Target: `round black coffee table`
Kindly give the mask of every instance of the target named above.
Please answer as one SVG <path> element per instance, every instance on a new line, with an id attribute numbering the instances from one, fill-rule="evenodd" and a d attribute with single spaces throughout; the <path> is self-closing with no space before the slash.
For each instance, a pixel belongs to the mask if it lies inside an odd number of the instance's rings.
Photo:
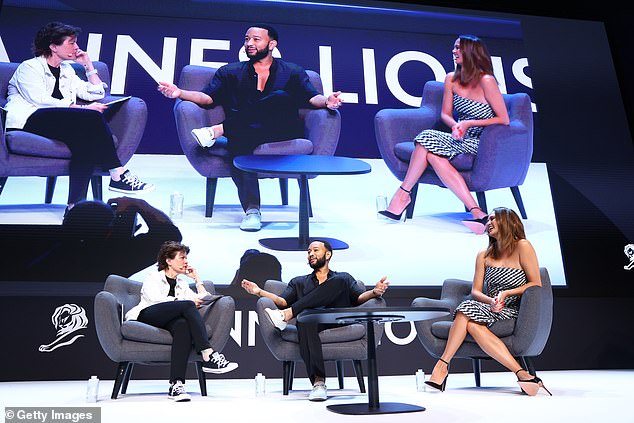
<path id="1" fill-rule="evenodd" d="M 376 322 L 413 321 L 433 319 L 449 315 L 449 309 L 442 307 L 392 307 L 374 308 L 355 307 L 353 308 L 339 308 L 308 310 L 301 313 L 297 318 L 299 322 L 325 323 L 366 323 L 366 327 L 368 350 L 368 403 L 338 404 L 328 405 L 327 409 L 336 413 L 356 415 L 388 414 L 424 411 L 425 407 L 409 404 L 390 402 L 379 403 L 378 379 L 376 359 L 376 344 L 372 325 Z"/>
<path id="2" fill-rule="evenodd" d="M 259 240 L 260 244 L 272 250 L 289 251 L 305 251 L 313 239 L 327 240 L 331 244 L 333 249 L 348 249 L 348 244 L 337 239 L 325 237 L 315 237 L 311 239 L 309 235 L 309 224 L 308 177 L 320 175 L 352 175 L 370 173 L 371 166 L 364 161 L 352 158 L 332 156 L 304 155 L 249 155 L 236 157 L 233 162 L 236 168 L 247 172 L 297 175 L 299 182 L 300 197 L 299 204 L 299 237 L 267 238 Z"/>

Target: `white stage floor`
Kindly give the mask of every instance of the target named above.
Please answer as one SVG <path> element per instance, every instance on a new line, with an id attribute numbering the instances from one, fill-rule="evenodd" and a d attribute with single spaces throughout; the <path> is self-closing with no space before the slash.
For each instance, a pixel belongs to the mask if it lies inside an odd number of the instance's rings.
<path id="1" fill-rule="evenodd" d="M 413 219 L 403 223 L 393 223 L 377 216 L 375 202 L 377 195 L 390 197 L 399 184 L 381 159 L 368 159 L 373 171 L 366 175 L 343 176 L 320 176 L 309 181 L 314 217 L 310 219 L 310 237 L 322 236 L 341 239 L 350 245 L 350 249 L 335 251 L 331 264 L 332 269 L 348 272 L 369 285 L 386 275 L 393 286 L 440 285 L 445 278 L 472 279 L 476 253 L 486 247 L 487 237 L 473 235 L 460 221 L 471 216 L 449 190 L 427 185 L 421 185 Z M 191 247 L 190 262 L 199 269 L 202 276 L 219 284 L 228 284 L 233 277 L 245 249 L 256 248 L 276 255 L 282 264 L 284 280 L 309 272 L 304 252 L 282 252 L 267 250 L 258 243 L 259 238 L 298 236 L 298 187 L 294 181 L 289 181 L 289 206 L 281 206 L 278 181 L 273 179 L 261 181 L 263 228 L 260 232 L 249 233 L 238 230 L 243 213 L 239 205 L 235 187 L 229 177 L 219 180 L 213 218 L 204 218 L 205 179 L 196 173 L 184 156 L 135 155 L 128 166 L 144 180 L 156 184 L 157 190 L 142 197 L 154 206 L 168 212 L 170 195 L 177 190 L 184 195 L 184 217 L 175 221 L 183 234 L 183 242 Z M 520 188 L 528 216 L 524 222 L 528 238 L 534 245 L 541 266 L 548 267 L 553 285 L 565 285 L 565 278 L 546 165 L 542 163 L 532 163 L 526 181 Z M 42 204 L 46 179 L 34 177 L 10 177 L 0 199 L 0 223 L 61 223 L 67 195 L 67 177 L 59 177 L 52 205 Z M 487 192 L 487 207 L 505 206 L 517 209 L 509 188 Z M 104 189 L 104 200 L 115 195 Z"/>
<path id="2" fill-rule="evenodd" d="M 96 406 L 101 408 L 101 422 L 174 422 L 197 421 L 264 422 L 309 421 L 348 422 L 352 421 L 395 422 L 525 422 L 529 423 L 568 422 L 632 422 L 630 407 L 634 396 L 631 384 L 634 379 L 634 371 L 546 371 L 538 373 L 554 396 L 548 396 L 542 389 L 536 398 L 522 395 L 511 372 L 482 374 L 482 388 L 475 388 L 472 374 L 450 374 L 446 392 L 416 392 L 414 376 L 385 376 L 379 378 L 380 402 L 397 402 L 415 404 L 427 408 L 422 412 L 365 417 L 340 415 L 327 410 L 326 405 L 346 403 L 367 403 L 367 395 L 358 393 L 354 378 L 346 378 L 347 390 L 330 389 L 328 401 L 314 404 L 306 399 L 309 387 L 307 379 L 298 378 L 294 383 L 295 390 L 287 396 L 282 395 L 281 379 L 266 380 L 266 395 L 255 397 L 253 380 L 226 380 L 210 377 L 207 384 L 208 397 L 200 397 L 197 381 L 189 380 L 187 386 L 192 398 L 192 402 L 174 403 L 166 398 L 167 382 L 154 380 L 131 380 L 127 394 L 116 400 L 109 399 L 113 381 L 100 381 L 98 403 L 85 404 L 86 381 L 12 382 L 0 383 L 0 395 L 5 412 L 5 422 L 19 421 L 15 417 L 10 419 L 7 411 L 16 407 L 71 407 Z M 332 389 L 336 384 L 335 379 L 328 379 Z"/>

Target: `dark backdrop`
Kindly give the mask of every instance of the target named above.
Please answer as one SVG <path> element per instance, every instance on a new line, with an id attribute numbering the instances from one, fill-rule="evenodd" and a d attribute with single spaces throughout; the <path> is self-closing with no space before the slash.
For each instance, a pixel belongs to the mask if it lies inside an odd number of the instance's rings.
<path id="1" fill-rule="evenodd" d="M 537 362 L 538 369 L 632 368 L 634 361 L 634 341 L 630 308 L 634 290 L 632 273 L 624 270 L 623 246 L 634 241 L 634 178 L 631 136 L 633 85 L 627 73 L 631 67 L 631 53 L 629 43 L 633 31 L 627 16 L 611 2 L 591 3 L 580 2 L 569 8 L 558 2 L 503 2 L 429 1 L 427 5 L 479 9 L 471 14 L 489 16 L 499 13 L 520 13 L 525 16 L 510 16 L 520 20 L 534 86 L 534 95 L 541 108 L 535 119 L 544 142 L 536 147 L 536 154 L 544 156 L 548 166 L 563 254 L 568 288 L 555 288 L 555 311 L 553 329 L 546 349 Z M 99 287 L 84 287 L 81 295 L 74 294 L 79 288 L 74 288 L 57 297 L 46 296 L 36 299 L 18 292 L 6 292 L 0 300 L 6 322 L 25 322 L 24 311 L 37 306 L 32 324 L 15 337 L 16 347 L 2 350 L 3 362 L 22 362 L 28 356 L 28 365 L 16 366 L 1 378 L 9 380 L 53 378 L 82 378 L 96 372 L 103 378 L 111 378 L 115 367 L 102 355 L 89 326 L 85 340 L 41 361 L 42 355 L 30 350 L 54 335 L 47 321 L 54 306 L 66 302 L 75 302 L 92 311 L 92 293 Z M 416 367 L 431 368 L 432 361 L 416 341 L 401 347 L 386 341 L 379 350 L 382 374 L 412 373 Z M 259 19 L 274 22 L 295 22 L 301 19 L 308 25 L 343 25 L 320 13 L 298 17 L 291 14 L 268 14 L 261 10 L 252 11 Z M 392 289 L 387 297 L 389 304 L 407 304 L 416 296 L 438 297 L 438 289 Z M 239 347 L 231 340 L 226 351 L 242 363 L 249 363 L 255 355 L 262 357 L 256 347 Z M 125 5 L 131 14 L 164 13 L 170 2 L 153 2 L 153 8 L 143 7 L 143 1 Z M 266 367 L 272 369 L 267 375 L 275 376 L 276 365 L 268 357 L 259 364 L 248 364 L 231 377 L 251 377 L 250 372 Z M 221 12 L 251 21 L 236 5 L 236 9 L 226 8 Z M 77 360 L 78 354 L 87 359 L 76 361 L 73 370 L 53 363 Z M 85 9 L 93 4 L 85 1 L 66 1 L 65 4 Z M 352 27 L 367 25 L 363 20 L 346 23 Z M 468 363 L 456 364 L 457 371 L 468 369 Z M 102 6 L 110 10 L 122 6 L 117 3 Z M 403 7 L 418 7 L 418 3 L 402 2 Z M 397 354 L 408 360 L 389 360 Z M 365 2 L 373 6 L 390 3 Z M 182 13 L 199 13 L 194 8 Z M 485 368 L 500 368 L 488 363 Z M 147 377 L 157 377 L 150 370 Z M 549 17 L 571 18 L 554 20 Z M 244 303 L 245 310 L 252 306 Z"/>

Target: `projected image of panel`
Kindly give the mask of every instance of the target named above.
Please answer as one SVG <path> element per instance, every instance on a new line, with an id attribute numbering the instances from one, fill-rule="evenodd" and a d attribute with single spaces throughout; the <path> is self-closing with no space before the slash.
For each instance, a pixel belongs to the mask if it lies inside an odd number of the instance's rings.
<path id="1" fill-rule="evenodd" d="M 349 26 L 325 27 L 278 16 L 275 26 L 280 34 L 276 56 L 319 73 L 326 94 L 342 90 L 341 130 L 335 154 L 366 160 L 372 167 L 371 174 L 352 176 L 322 176 L 309 180 L 312 210 L 311 235 L 345 239 L 351 248 L 336 252 L 331 267 L 351 273 L 368 284 L 386 274 L 395 286 L 441 285 L 445 277 L 472 278 L 476 252 L 486 247 L 488 237 L 473 235 L 460 221 L 472 217 L 452 192 L 433 183 L 420 184 L 413 218 L 404 223 L 391 223 L 376 216 L 376 196 L 392 197 L 407 166 L 407 146 L 412 144 L 411 136 L 400 136 L 395 130 L 378 137 L 375 116 L 387 110 L 418 110 L 427 81 L 443 81 L 446 74 L 455 68 L 451 51 L 457 35 L 470 32 L 484 39 L 492 56 L 495 76 L 503 94 L 527 93 L 529 100 L 524 119 L 514 110 L 512 127 L 526 126 L 523 151 L 510 147 L 510 154 L 497 156 L 495 150 L 475 160 L 499 160 L 499 166 L 491 164 L 491 173 L 518 171 L 526 175 L 516 178 L 516 185 L 492 183 L 485 196 L 489 211 L 501 205 L 521 211 L 510 188 L 518 185 L 527 219 L 523 220 L 528 238 L 534 245 L 541 265 L 548 268 L 554 285 L 566 285 L 548 173 L 548 160 L 530 155 L 544 140 L 537 125 L 532 128 L 531 113 L 540 114 L 540 105 L 534 98 L 530 68 L 519 20 L 408 10 L 252 2 L 257 8 L 329 15 L 335 21 L 355 22 Z M 219 179 L 212 218 L 205 218 L 206 179 L 195 171 L 182 153 L 174 121 L 173 103 L 156 92 L 157 81 L 178 82 L 181 68 L 189 64 L 216 67 L 243 59 L 242 44 L 247 25 L 243 18 L 215 20 L 203 14 L 193 17 L 186 12 L 166 17 L 101 13 L 95 14 L 77 10 L 53 10 L 45 18 L 5 2 L 0 29 L 2 61 L 20 62 L 30 57 L 30 43 L 36 28 L 52 19 L 82 26 L 79 42 L 94 60 L 105 62 L 111 71 L 111 94 L 136 96 L 148 103 L 148 120 L 140 146 L 128 165 L 158 188 L 143 197 L 154 208 L 169 213 L 170 194 L 177 191 L 184 195 L 184 216 L 173 221 L 192 251 L 190 257 L 204 276 L 221 284 L 230 282 L 243 252 L 249 248 L 261 248 L 259 238 L 297 235 L 298 192 L 295 182 L 290 180 L 289 206 L 280 206 L 277 180 L 261 180 L 264 229 L 255 235 L 237 229 L 243 214 L 231 179 Z M 41 204 L 45 184 L 39 177 L 9 177 L 0 197 L 2 224 L 60 225 L 69 182 L 65 176 L 59 176 L 52 205 Z M 308 272 L 304 252 L 269 252 L 281 259 L 284 279 Z M 148 224 L 141 217 L 139 233 L 148 232 Z M 148 265 L 128 273 L 141 277 Z M 108 274 L 108 252 L 104 252 L 102 263 Z M 465 167 L 477 165 L 472 157 Z M 104 190 L 104 201 L 113 194 Z M 386 142 L 392 132 L 397 139 Z"/>

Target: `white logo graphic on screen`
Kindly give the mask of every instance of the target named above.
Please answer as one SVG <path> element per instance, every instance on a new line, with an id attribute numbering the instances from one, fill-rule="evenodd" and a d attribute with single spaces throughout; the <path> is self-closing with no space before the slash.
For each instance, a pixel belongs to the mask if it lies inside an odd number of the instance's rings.
<path id="1" fill-rule="evenodd" d="M 629 260 L 630 260 L 629 264 L 625 265 L 624 268 L 626 270 L 631 270 L 634 266 L 634 244 L 627 244 L 624 249 L 624 253 Z"/>
<path id="2" fill-rule="evenodd" d="M 65 304 L 56 308 L 51 318 L 52 323 L 57 331 L 57 337 L 54 341 L 47 345 L 40 345 L 39 352 L 51 352 L 60 347 L 69 345 L 73 343 L 78 339 L 85 336 L 84 334 L 75 334 L 78 331 L 87 328 L 88 322 L 84 308 L 74 304 Z"/>

